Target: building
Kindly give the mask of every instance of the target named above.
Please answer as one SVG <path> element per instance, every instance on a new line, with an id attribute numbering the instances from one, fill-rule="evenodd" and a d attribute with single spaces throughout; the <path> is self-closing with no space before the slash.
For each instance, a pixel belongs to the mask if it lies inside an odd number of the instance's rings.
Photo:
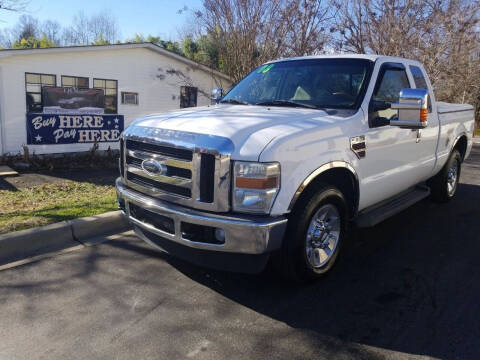
<path id="1" fill-rule="evenodd" d="M 231 86 L 231 80 L 225 75 L 151 43 L 86 46 L 36 49 L 9 49 L 0 51 L 0 154 L 23 152 L 23 145 L 28 146 L 30 153 L 43 154 L 86 151 L 91 148 L 93 143 L 98 143 L 99 149 L 116 148 L 116 140 L 121 131 L 135 119 L 145 115 L 187 107 L 206 105 L 210 103 L 209 95 L 212 89 L 220 87 L 227 89 Z"/>

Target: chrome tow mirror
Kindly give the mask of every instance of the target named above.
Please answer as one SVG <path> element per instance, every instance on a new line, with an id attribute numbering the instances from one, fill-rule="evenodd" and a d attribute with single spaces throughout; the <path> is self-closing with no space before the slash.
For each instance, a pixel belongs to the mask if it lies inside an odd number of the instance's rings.
<path id="1" fill-rule="evenodd" d="M 398 118 L 390 120 L 390 126 L 397 126 L 410 129 L 418 129 L 425 128 L 428 124 L 427 120 L 428 112 L 428 91 L 425 89 L 402 89 L 400 92 L 399 101 L 392 104 L 390 108 L 398 110 Z"/>
<path id="2" fill-rule="evenodd" d="M 223 96 L 223 92 L 222 88 L 214 88 L 211 93 L 211 105 L 216 104 L 221 100 Z"/>

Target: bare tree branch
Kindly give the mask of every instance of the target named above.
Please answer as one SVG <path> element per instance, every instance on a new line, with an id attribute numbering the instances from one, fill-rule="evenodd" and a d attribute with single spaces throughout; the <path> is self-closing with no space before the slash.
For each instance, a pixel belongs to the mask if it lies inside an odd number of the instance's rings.
<path id="1" fill-rule="evenodd" d="M 0 0 L 0 10 L 11 11 L 17 12 L 25 10 L 30 1 L 24 0 Z"/>

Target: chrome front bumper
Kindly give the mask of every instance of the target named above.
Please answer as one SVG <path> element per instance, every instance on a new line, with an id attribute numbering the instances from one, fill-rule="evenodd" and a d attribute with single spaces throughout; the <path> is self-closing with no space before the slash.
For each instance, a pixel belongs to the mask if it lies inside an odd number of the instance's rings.
<path id="1" fill-rule="evenodd" d="M 235 215 L 214 214 L 187 208 L 159 200 L 143 194 L 124 185 L 119 177 L 116 182 L 117 197 L 125 203 L 125 214 L 133 225 L 141 230 L 136 232 L 140 237 L 154 246 L 159 247 L 145 236 L 144 232 L 148 232 L 165 239 L 192 248 L 220 252 L 244 254 L 263 254 L 271 252 L 280 248 L 287 224 L 287 219 L 283 217 L 260 217 Z M 191 241 L 182 236 L 181 227 L 182 223 L 192 224 L 222 229 L 225 231 L 225 242 L 221 244 Z M 129 204 L 134 204 L 141 208 L 173 220 L 174 226 L 174 233 L 166 232 L 157 228 L 150 224 L 135 219 L 131 214 Z"/>

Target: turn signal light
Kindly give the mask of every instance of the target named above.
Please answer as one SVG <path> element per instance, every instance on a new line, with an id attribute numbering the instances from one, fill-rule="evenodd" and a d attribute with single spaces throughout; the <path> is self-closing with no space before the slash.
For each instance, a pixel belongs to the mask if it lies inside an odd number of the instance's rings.
<path id="1" fill-rule="evenodd" d="M 236 178 L 236 184 L 235 184 L 237 188 L 252 189 L 269 189 L 276 188 L 277 186 L 277 177 L 261 178 L 245 178 L 240 177 Z"/>
<path id="2" fill-rule="evenodd" d="M 428 113 L 428 109 L 421 109 L 420 112 L 420 120 L 421 122 L 425 122 L 427 121 Z"/>

